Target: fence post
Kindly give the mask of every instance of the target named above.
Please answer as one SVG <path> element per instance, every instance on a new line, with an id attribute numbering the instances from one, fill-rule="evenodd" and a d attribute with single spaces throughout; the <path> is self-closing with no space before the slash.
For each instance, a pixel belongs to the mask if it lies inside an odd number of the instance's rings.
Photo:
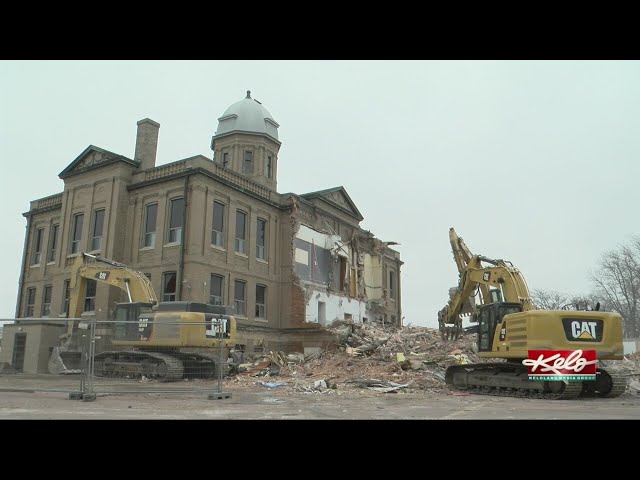
<path id="1" fill-rule="evenodd" d="M 87 359 L 87 354 L 85 342 L 81 341 L 83 337 L 81 333 L 82 327 L 82 321 L 79 321 L 78 328 L 75 333 L 76 337 L 75 342 L 76 348 L 80 349 L 80 385 L 78 391 L 70 392 L 68 398 L 71 400 L 83 400 L 86 390 L 87 366 L 86 357 Z M 69 348 L 73 348 L 74 344 L 73 333 L 72 336 L 69 340 Z"/>
<path id="2" fill-rule="evenodd" d="M 89 340 L 89 349 L 87 361 L 86 376 L 86 383 L 84 392 L 82 397 L 82 401 L 95 401 L 96 397 L 94 389 L 94 361 L 95 357 L 96 323 L 96 318 L 94 317 L 90 321 Z"/>
<path id="3" fill-rule="evenodd" d="M 217 369 L 218 373 L 218 387 L 216 391 L 208 396 L 208 400 L 232 398 L 230 393 L 223 393 L 222 389 L 222 385 L 223 369 L 226 365 L 226 362 L 224 358 L 224 353 L 225 349 L 224 342 L 224 331 L 223 324 L 224 326 L 223 318 L 217 318 L 218 326 L 219 352 L 220 353 L 219 362 Z"/>

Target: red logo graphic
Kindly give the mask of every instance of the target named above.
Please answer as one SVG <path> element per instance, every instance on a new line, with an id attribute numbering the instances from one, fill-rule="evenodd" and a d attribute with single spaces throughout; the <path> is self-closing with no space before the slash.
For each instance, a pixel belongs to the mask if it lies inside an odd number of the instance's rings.
<path id="1" fill-rule="evenodd" d="M 572 381 L 595 380 L 597 367 L 596 350 L 528 350 L 528 358 L 522 361 L 523 365 L 528 367 L 529 380 L 553 380 Z"/>

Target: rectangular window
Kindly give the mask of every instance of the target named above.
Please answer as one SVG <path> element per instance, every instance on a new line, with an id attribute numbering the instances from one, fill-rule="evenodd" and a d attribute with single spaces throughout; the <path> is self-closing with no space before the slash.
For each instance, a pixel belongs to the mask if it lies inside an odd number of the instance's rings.
<path id="1" fill-rule="evenodd" d="M 237 209 L 236 216 L 235 246 L 235 251 L 241 253 L 246 254 L 246 220 L 247 214 Z"/>
<path id="2" fill-rule="evenodd" d="M 56 254 L 57 246 L 57 240 L 59 227 L 58 223 L 52 226 L 50 235 L 49 244 L 49 249 L 47 261 L 50 262 L 54 262 Z"/>
<path id="3" fill-rule="evenodd" d="M 224 152 L 223 155 L 223 160 L 222 165 L 225 167 L 227 167 L 229 162 L 228 157 L 229 156 L 228 152 Z"/>
<path id="4" fill-rule="evenodd" d="M 236 314 L 239 316 L 246 317 L 246 303 L 245 292 L 246 282 L 238 280 L 235 281 L 234 296 L 234 302 Z"/>
<path id="5" fill-rule="evenodd" d="M 213 207 L 212 236 L 211 243 L 217 246 L 224 247 L 224 213 L 225 205 L 214 200 Z"/>
<path id="6" fill-rule="evenodd" d="M 84 214 L 75 214 L 73 220 L 73 225 L 72 229 L 70 253 L 73 254 L 79 253 L 80 249 L 80 243 L 82 234 L 83 220 Z"/>
<path id="7" fill-rule="evenodd" d="M 266 220 L 258 218 L 257 220 L 256 241 L 256 258 L 266 260 L 266 227 L 267 223 Z"/>
<path id="8" fill-rule="evenodd" d="M 272 176 L 272 163 L 271 156 L 269 156 L 267 157 L 267 161 L 266 168 L 267 178 L 271 178 Z"/>
<path id="9" fill-rule="evenodd" d="M 95 311 L 95 301 L 97 285 L 97 280 L 87 279 L 86 287 L 86 291 L 84 305 L 84 312 L 91 312 Z"/>
<path id="10" fill-rule="evenodd" d="M 25 317 L 34 317 L 34 310 L 36 294 L 36 288 L 32 287 L 27 289 L 26 302 Z"/>
<path id="11" fill-rule="evenodd" d="M 163 295 L 162 297 L 163 301 L 176 301 L 176 272 L 167 272 L 163 274 L 163 289 L 162 291 Z"/>
<path id="12" fill-rule="evenodd" d="M 170 219 L 168 237 L 168 243 L 181 243 L 183 221 L 183 215 L 184 199 L 182 198 L 171 199 L 170 214 Z"/>
<path id="13" fill-rule="evenodd" d="M 93 231 L 91 249 L 93 251 L 97 251 L 101 250 L 102 245 L 103 229 L 105 210 L 101 209 L 94 212 L 94 220 L 92 230 Z"/>
<path id="14" fill-rule="evenodd" d="M 253 155 L 252 151 L 246 151 L 244 152 L 243 173 L 246 174 L 252 174 L 253 172 Z"/>
<path id="15" fill-rule="evenodd" d="M 157 208 L 157 204 L 156 203 L 150 204 L 145 207 L 144 239 L 143 246 L 152 248 L 155 247 L 156 229 Z"/>
<path id="16" fill-rule="evenodd" d="M 69 315 L 69 311 L 70 289 L 70 280 L 65 280 L 64 283 L 64 288 L 63 306 L 62 310 L 67 318 Z"/>
<path id="17" fill-rule="evenodd" d="M 44 232 L 44 228 L 37 228 L 34 238 L 32 260 L 32 265 L 38 265 L 40 264 L 42 249 L 42 243 Z"/>
<path id="18" fill-rule="evenodd" d="M 210 298 L 209 303 L 216 305 L 223 305 L 223 277 L 219 275 L 212 274 L 210 282 Z"/>
<path id="19" fill-rule="evenodd" d="M 396 288 L 395 271 L 390 270 L 389 273 L 389 295 L 391 299 L 396 299 Z"/>
<path id="20" fill-rule="evenodd" d="M 44 288 L 43 294 L 42 313 L 41 317 L 47 317 L 50 315 L 50 311 L 52 292 L 52 285 L 46 285 Z"/>
<path id="21" fill-rule="evenodd" d="M 255 313 L 255 317 L 261 319 L 266 319 L 266 286 L 260 285 L 256 285 L 256 298 Z"/>

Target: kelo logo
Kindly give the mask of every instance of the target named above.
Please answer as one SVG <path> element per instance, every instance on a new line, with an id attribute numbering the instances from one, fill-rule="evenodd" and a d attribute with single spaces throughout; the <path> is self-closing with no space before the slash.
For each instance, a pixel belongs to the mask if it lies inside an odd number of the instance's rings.
<path id="1" fill-rule="evenodd" d="M 567 340 L 573 341 L 598 342 L 602 341 L 603 329 L 603 321 L 599 319 L 590 319 L 586 318 L 582 319 L 574 318 L 563 318 L 562 320 Z"/>
<path id="2" fill-rule="evenodd" d="M 542 380 L 547 381 L 595 381 L 597 367 L 596 350 L 528 350 L 528 359 L 522 360 L 522 364 L 528 367 L 528 372 L 529 380 L 538 381 Z"/>

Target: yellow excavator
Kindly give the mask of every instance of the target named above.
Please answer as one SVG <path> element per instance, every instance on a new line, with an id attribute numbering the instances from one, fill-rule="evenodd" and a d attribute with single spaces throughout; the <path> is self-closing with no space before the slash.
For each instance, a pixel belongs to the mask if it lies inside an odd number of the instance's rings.
<path id="1" fill-rule="evenodd" d="M 626 389 L 626 377 L 604 368 L 603 360 L 618 360 L 623 358 L 623 333 L 621 316 L 616 313 L 599 311 L 599 306 L 590 311 L 560 310 L 536 310 L 523 275 L 510 262 L 473 254 L 452 227 L 449 236 L 454 258 L 459 271 L 459 283 L 446 306 L 438 314 L 439 326 L 443 339 L 456 339 L 463 333 L 461 316 L 470 315 L 473 323 L 477 323 L 477 354 L 487 363 L 461 364 L 448 367 L 445 374 L 445 382 L 453 388 L 486 394 L 537 398 L 570 399 L 586 395 L 613 397 L 621 395 Z M 595 381 L 529 380 L 528 371 L 522 360 L 528 359 L 528 350 L 577 351 L 594 350 L 599 363 Z"/>
<path id="2" fill-rule="evenodd" d="M 217 374 L 221 359 L 225 362 L 231 347 L 235 346 L 236 330 L 236 321 L 229 308 L 224 306 L 182 301 L 159 302 L 149 279 L 142 273 L 121 263 L 102 257 L 83 253 L 76 258 L 71 268 L 71 281 L 69 303 L 69 319 L 80 319 L 84 308 L 87 283 L 90 279 L 117 287 L 125 291 L 130 301 L 116 304 L 112 320 L 107 323 L 106 333 L 94 336 L 113 349 L 94 354 L 94 370 L 96 376 L 125 377 L 145 377 L 162 381 L 176 381 L 185 378 L 212 378 Z M 78 370 L 89 350 L 87 346 L 88 333 L 88 322 L 80 320 L 69 320 L 66 333 L 60 336 L 60 347 L 54 347 L 49 363 L 49 372 L 54 373 L 65 373 Z"/>

